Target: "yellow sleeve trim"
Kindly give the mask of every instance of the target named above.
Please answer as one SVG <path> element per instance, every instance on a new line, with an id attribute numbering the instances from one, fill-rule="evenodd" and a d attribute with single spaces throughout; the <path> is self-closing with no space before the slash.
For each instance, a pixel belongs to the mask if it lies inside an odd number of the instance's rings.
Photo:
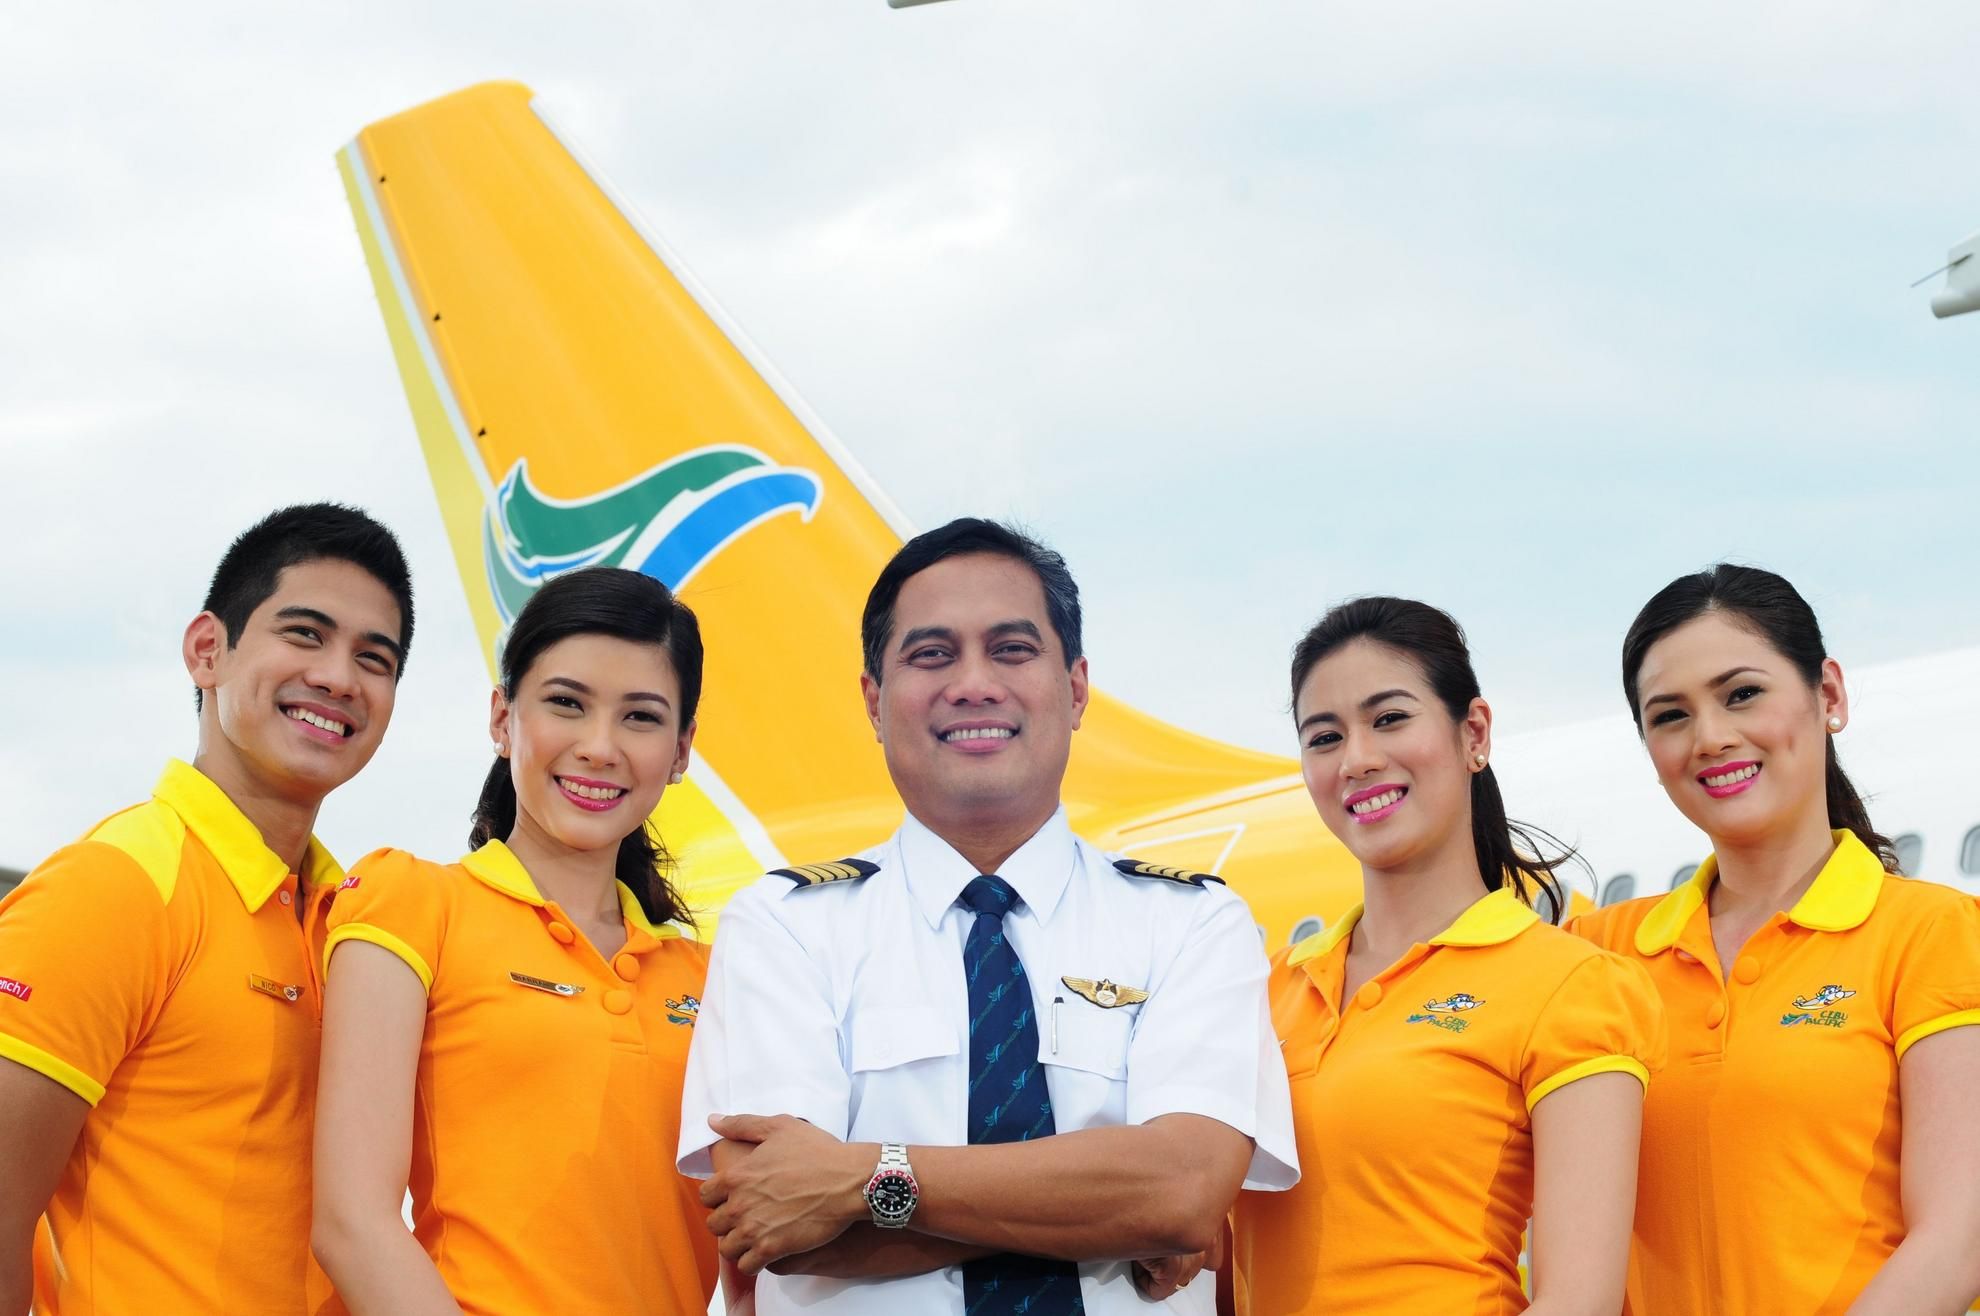
<path id="1" fill-rule="evenodd" d="M 1587 1077 L 1606 1072 L 1624 1072 L 1634 1076 L 1648 1089 L 1649 1073 L 1646 1067 L 1634 1057 L 1625 1055 L 1609 1055 L 1588 1059 L 1570 1066 L 1540 1083 L 1527 1095 L 1526 1106 L 1529 1113 L 1544 1098 L 1560 1088 Z"/>
<path id="2" fill-rule="evenodd" d="M 1911 1046 L 1926 1037 L 1957 1027 L 1980 1024 L 1980 1008 L 1953 1013 L 1915 1026 L 1900 1036 L 1895 1044 L 1896 1055 L 1900 1060 Z"/>
<path id="3" fill-rule="evenodd" d="M 332 930 L 327 937 L 324 955 L 324 972 L 327 980 L 331 954 L 340 943 L 350 940 L 362 941 L 376 945 L 398 957 L 410 967 L 420 979 L 424 990 L 431 993 L 433 972 L 421 955 L 405 941 L 389 932 L 371 925 L 359 923 L 346 923 Z"/>
<path id="4" fill-rule="evenodd" d="M 81 1097 L 94 1108 L 105 1094 L 105 1087 L 74 1066 L 41 1049 L 12 1036 L 0 1033 L 0 1056 L 29 1068 L 62 1085 Z"/>

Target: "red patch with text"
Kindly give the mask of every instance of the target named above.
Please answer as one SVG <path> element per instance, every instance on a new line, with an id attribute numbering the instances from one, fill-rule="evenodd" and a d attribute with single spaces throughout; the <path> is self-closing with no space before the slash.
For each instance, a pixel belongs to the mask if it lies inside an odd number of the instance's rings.
<path id="1" fill-rule="evenodd" d="M 0 992 L 24 1001 L 28 1000 L 32 994 L 32 987 L 24 982 L 0 975 Z"/>
<path id="2" fill-rule="evenodd" d="M 360 876 L 354 875 L 346 877 L 335 889 L 339 891 L 356 888 L 360 882 Z"/>

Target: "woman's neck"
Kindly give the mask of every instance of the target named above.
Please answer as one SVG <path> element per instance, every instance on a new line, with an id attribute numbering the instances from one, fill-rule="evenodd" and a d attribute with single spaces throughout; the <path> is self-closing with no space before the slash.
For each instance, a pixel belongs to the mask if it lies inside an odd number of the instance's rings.
<path id="1" fill-rule="evenodd" d="M 1461 914 L 1486 893 L 1467 834 L 1462 851 L 1443 854 L 1421 864 L 1397 870 L 1363 870 L 1364 912 L 1353 934 L 1351 949 L 1363 949 L 1382 963 L 1391 963 L 1415 944 L 1427 942 L 1450 926 Z"/>
<path id="2" fill-rule="evenodd" d="M 1826 802 L 1819 811 L 1809 810 L 1792 824 L 1769 835 L 1742 842 L 1713 840 L 1718 873 L 1710 899 L 1714 913 L 1753 912 L 1764 916 L 1791 909 L 1811 886 L 1835 850 L 1836 843 L 1827 821 Z"/>
<path id="3" fill-rule="evenodd" d="M 575 917 L 615 923 L 620 916 L 616 880 L 617 848 L 606 850 L 574 850 L 549 836 L 521 811 L 505 843 L 528 872 L 541 894 Z"/>

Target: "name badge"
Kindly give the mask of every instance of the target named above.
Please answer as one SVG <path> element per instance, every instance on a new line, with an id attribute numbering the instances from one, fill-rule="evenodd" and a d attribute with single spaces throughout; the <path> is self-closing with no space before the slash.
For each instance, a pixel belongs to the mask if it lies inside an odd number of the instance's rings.
<path id="1" fill-rule="evenodd" d="M 513 983 L 536 990 L 565 997 L 574 997 L 582 994 L 585 990 L 583 986 L 550 981 L 511 970 L 508 976 Z"/>
<path id="2" fill-rule="evenodd" d="M 253 990 L 288 1003 L 294 1003 L 300 998 L 301 990 L 300 986 L 285 984 L 261 975 L 250 974 L 248 978 L 249 984 Z"/>

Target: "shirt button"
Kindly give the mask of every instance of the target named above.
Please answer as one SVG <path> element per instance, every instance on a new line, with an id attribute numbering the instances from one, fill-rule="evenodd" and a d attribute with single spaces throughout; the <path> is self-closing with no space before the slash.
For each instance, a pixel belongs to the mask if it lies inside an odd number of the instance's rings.
<path id="1" fill-rule="evenodd" d="M 637 956 L 629 953 L 622 953 L 615 957 L 612 966 L 619 977 L 629 982 L 637 979 L 640 971 L 640 962 Z"/>
<path id="2" fill-rule="evenodd" d="M 1381 984 L 1374 982 L 1369 982 L 1362 985 L 1357 991 L 1354 998 L 1356 1004 L 1365 1009 L 1371 1009 L 1382 999 L 1383 991 Z"/>
<path id="3" fill-rule="evenodd" d="M 615 1015 L 624 1015 L 632 1009 L 633 997 L 629 991 L 618 989 L 606 992 L 602 999 L 604 1008 Z"/>
<path id="4" fill-rule="evenodd" d="M 1723 1022 L 1727 1013 L 1727 1007 L 1723 1001 L 1715 1001 L 1709 1008 L 1706 1015 L 1707 1027 L 1717 1029 Z"/>
<path id="5" fill-rule="evenodd" d="M 278 897 L 280 903 L 285 906 L 290 906 L 294 902 L 291 893 L 286 889 L 279 892 Z"/>
<path id="6" fill-rule="evenodd" d="M 1761 973 L 1761 966 L 1758 960 L 1750 956 L 1743 956 L 1735 963 L 1734 976 L 1739 983 L 1750 986 L 1757 981 Z"/>
<path id="7" fill-rule="evenodd" d="M 571 928 L 560 922 L 552 921 L 547 926 L 547 931 L 552 938 L 559 943 L 567 946 L 574 943 L 575 935 Z"/>

